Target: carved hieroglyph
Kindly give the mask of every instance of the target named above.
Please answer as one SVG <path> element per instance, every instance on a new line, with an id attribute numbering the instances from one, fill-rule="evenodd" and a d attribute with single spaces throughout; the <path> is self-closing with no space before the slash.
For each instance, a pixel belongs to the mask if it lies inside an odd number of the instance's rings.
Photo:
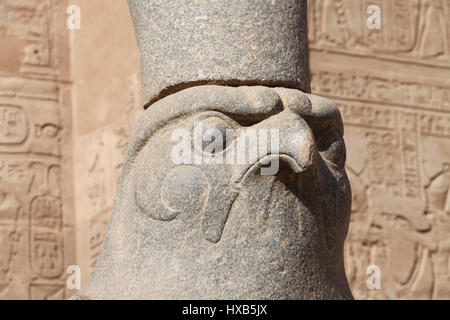
<path id="1" fill-rule="evenodd" d="M 422 0 L 362 1 L 345 0 L 333 1 L 309 0 L 312 91 L 337 101 L 344 119 L 348 149 L 347 169 L 353 190 L 352 221 L 345 251 L 346 271 L 355 297 L 361 299 L 410 299 L 450 299 L 450 264 L 449 260 L 450 212 L 450 81 L 450 0 Z M 370 30 L 365 27 L 368 16 L 365 11 L 369 5 L 377 5 L 381 8 L 382 30 Z M 381 290 L 367 289 L 367 266 L 376 265 L 381 269 Z"/>
<path id="2" fill-rule="evenodd" d="M 62 179 L 63 157 L 66 151 L 62 144 L 68 141 L 68 133 L 64 127 L 68 122 L 66 110 L 70 108 L 67 98 L 67 88 L 63 83 L 68 77 L 66 66 L 70 60 L 67 55 L 68 37 L 66 30 L 56 26 L 64 21 L 60 14 L 65 11 L 64 1 L 43 0 L 14 1 L 6 0 L 0 2 L 0 41 L 2 49 L 0 56 L 0 299 L 62 299 L 67 297 L 65 285 L 65 267 L 75 263 L 73 214 Z"/>

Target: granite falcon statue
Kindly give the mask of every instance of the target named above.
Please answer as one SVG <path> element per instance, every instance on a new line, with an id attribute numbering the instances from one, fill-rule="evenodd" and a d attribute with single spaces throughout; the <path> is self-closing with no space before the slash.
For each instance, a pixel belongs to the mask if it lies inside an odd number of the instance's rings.
<path id="1" fill-rule="evenodd" d="M 336 106 L 326 99 L 309 94 L 308 55 L 306 33 L 306 1 L 293 0 L 259 1 L 256 7 L 246 0 L 202 0 L 196 1 L 128 0 L 140 48 L 144 95 L 147 109 L 139 120 L 131 139 L 104 245 L 88 289 L 80 298 L 105 299 L 351 299 L 343 262 L 343 246 L 350 218 L 351 192 L 345 169 L 345 149 L 341 116 Z M 278 136 L 247 161 L 215 161 L 219 159 L 234 159 L 238 145 L 247 146 L 242 150 L 250 151 L 251 143 L 246 144 L 249 132 L 277 132 Z M 174 150 L 178 142 L 174 133 L 181 131 L 194 135 L 186 149 L 192 157 L 174 162 Z M 202 137 L 208 132 L 214 132 L 216 145 L 196 143 L 195 133 L 200 123 Z M 280 166 L 270 176 L 262 172 L 276 160 Z M 233 139 L 226 139 L 232 131 Z"/>

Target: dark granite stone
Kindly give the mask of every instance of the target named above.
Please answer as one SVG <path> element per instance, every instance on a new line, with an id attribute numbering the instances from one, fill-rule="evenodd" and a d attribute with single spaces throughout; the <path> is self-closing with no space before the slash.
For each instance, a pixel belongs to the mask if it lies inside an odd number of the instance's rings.
<path id="1" fill-rule="evenodd" d="M 210 299 L 332 299 L 351 298 L 344 271 L 342 253 L 350 216 L 351 192 L 344 168 L 345 148 L 342 136 L 342 122 L 336 106 L 326 99 L 305 94 L 295 89 L 256 87 L 199 86 L 181 91 L 157 102 L 145 112 L 138 124 L 131 141 L 105 243 L 90 286 L 85 295 L 93 298 Z M 260 175 L 264 155 L 247 164 L 174 164 L 172 152 L 177 142 L 172 141 L 173 131 L 184 129 L 191 133 L 197 122 L 224 123 L 231 129 L 242 129 L 245 120 L 245 129 L 279 129 L 279 156 L 269 150 L 266 154 L 280 157 L 279 171 L 273 176 Z M 232 152 L 233 148 L 244 136 L 238 136 L 222 153 Z M 203 151 L 192 148 L 193 153 Z"/>
<path id="2" fill-rule="evenodd" d="M 253 85 L 281 86 L 300 89 L 308 93 L 310 87 L 309 80 L 306 11 L 306 1 L 299 0 L 142 0 L 128 0 L 137 36 L 141 57 L 141 68 L 143 76 L 143 89 L 144 103 L 148 105 L 162 97 L 190 86 L 201 84 Z"/>

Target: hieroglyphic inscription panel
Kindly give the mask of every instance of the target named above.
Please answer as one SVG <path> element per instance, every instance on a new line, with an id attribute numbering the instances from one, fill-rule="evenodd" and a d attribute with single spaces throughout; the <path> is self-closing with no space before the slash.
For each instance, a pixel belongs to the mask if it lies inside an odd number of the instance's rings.
<path id="1" fill-rule="evenodd" d="M 363 56 L 375 56 L 402 61 L 409 61 L 415 63 L 427 63 L 445 66 L 450 59 L 449 38 L 449 30 L 448 22 L 450 14 L 448 8 L 450 4 L 448 0 L 315 0 L 309 0 L 309 36 L 312 49 L 332 51 Z M 366 27 L 368 17 L 366 10 L 371 5 L 376 5 L 380 7 L 382 25 L 380 30 L 372 30 Z"/>
<path id="2" fill-rule="evenodd" d="M 0 4 L 0 41 L 2 48 L 0 55 L 0 246 L 0 299 L 60 299 L 66 297 L 65 272 L 67 265 L 75 263 L 73 227 L 69 222 L 74 213 L 67 202 L 63 206 L 64 194 L 62 167 L 68 163 L 61 145 L 69 139 L 62 119 L 70 105 L 63 103 L 63 82 L 68 79 L 65 69 L 70 60 L 67 54 L 68 37 L 67 30 L 60 25 L 64 22 L 65 1 L 43 0 L 2 0 Z"/>
<path id="3" fill-rule="evenodd" d="M 356 299 L 450 299 L 450 161 L 450 0 L 309 0 L 309 31 L 311 54 L 312 91 L 316 94 L 327 96 L 339 105 L 345 124 L 345 137 L 348 150 L 347 170 L 353 190 L 352 222 L 345 249 L 346 271 Z M 378 5 L 381 10 L 382 25 L 380 30 L 367 29 L 368 5 Z M 381 271 L 381 289 L 370 289 L 367 285 L 367 267 L 377 265 Z"/>

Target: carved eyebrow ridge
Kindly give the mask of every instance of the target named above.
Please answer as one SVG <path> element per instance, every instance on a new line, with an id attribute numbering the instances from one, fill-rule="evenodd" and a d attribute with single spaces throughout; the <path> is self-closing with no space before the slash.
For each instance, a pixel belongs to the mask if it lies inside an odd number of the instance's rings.
<path id="1" fill-rule="evenodd" d="M 206 85 L 185 89 L 158 101 L 145 111 L 136 126 L 130 141 L 127 152 L 128 164 L 131 165 L 137 155 L 156 131 L 174 120 L 204 111 L 216 111 L 228 116 L 240 124 L 246 126 L 257 123 L 288 108 L 303 118 L 315 133 L 321 132 L 326 125 L 334 127 L 343 136 L 343 126 L 340 113 L 336 106 L 327 99 L 304 93 L 296 89 L 262 87 L 258 86 L 244 87 L 231 87 L 216 85 Z"/>
<path id="2" fill-rule="evenodd" d="M 205 86 L 193 87 L 176 93 L 154 103 L 151 107 L 146 110 L 137 124 L 131 139 L 127 153 L 127 157 L 132 160 L 138 152 L 142 149 L 153 134 L 160 128 L 166 125 L 173 120 L 191 115 L 203 111 L 214 111 L 223 113 L 233 119 L 237 119 L 242 121 L 242 117 L 250 116 L 254 119 L 258 119 L 262 120 L 283 110 L 283 103 L 277 92 L 270 88 L 257 86 L 253 87 L 229 87 L 214 85 L 207 85 Z"/>

